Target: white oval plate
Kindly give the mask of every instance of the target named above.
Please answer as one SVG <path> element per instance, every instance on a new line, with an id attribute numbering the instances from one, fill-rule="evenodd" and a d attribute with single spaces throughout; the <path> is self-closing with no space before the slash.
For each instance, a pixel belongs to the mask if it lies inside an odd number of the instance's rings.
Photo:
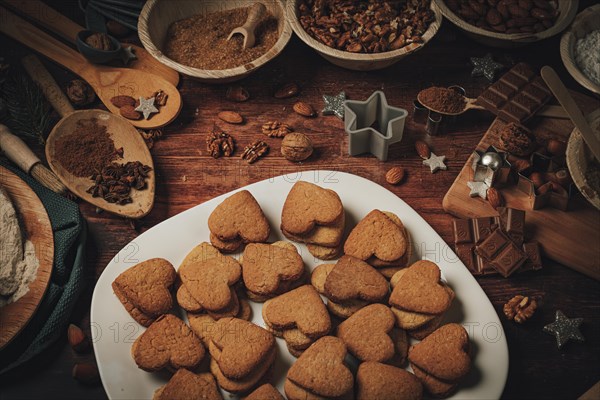
<path id="1" fill-rule="evenodd" d="M 474 360 L 471 371 L 453 398 L 468 399 L 491 399 L 500 398 L 506 381 L 509 361 L 507 343 L 501 323 L 495 310 L 478 283 L 451 249 L 433 229 L 409 206 L 390 191 L 366 179 L 347 173 L 321 170 L 295 173 L 268 179 L 239 189 L 248 189 L 258 201 L 271 224 L 273 240 L 285 239 L 279 230 L 281 210 L 286 197 L 293 184 L 299 180 L 308 181 L 336 191 L 342 200 L 346 211 L 348 227 L 352 227 L 372 209 L 390 211 L 398 215 L 411 235 L 417 257 L 437 262 L 442 271 L 443 277 L 457 294 L 445 321 L 461 323 L 469 333 Z M 109 399 L 151 399 L 155 390 L 169 380 L 169 373 L 149 373 L 137 368 L 130 354 L 131 345 L 144 329 L 131 318 L 114 294 L 110 284 L 120 273 L 141 261 L 155 257 L 166 258 L 177 268 L 189 251 L 201 242 L 209 240 L 208 217 L 215 207 L 232 193 L 227 193 L 183 212 L 146 231 L 120 251 L 107 266 L 96 284 L 91 305 L 91 329 L 95 354 L 104 387 Z M 282 393 L 287 368 L 296 360 L 288 352 L 283 339 L 277 339 L 279 354 L 275 367 L 274 382 Z M 323 262 L 313 258 L 304 245 L 297 245 L 309 270 Z M 253 310 L 252 322 L 264 327 L 261 315 L 261 304 L 250 302 Z"/>

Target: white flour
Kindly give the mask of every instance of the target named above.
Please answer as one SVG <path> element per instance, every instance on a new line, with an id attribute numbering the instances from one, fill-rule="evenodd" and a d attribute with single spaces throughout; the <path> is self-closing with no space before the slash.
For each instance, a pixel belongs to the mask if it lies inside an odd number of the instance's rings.
<path id="1" fill-rule="evenodd" d="M 39 264 L 33 243 L 28 240 L 23 245 L 23 239 L 18 219 L 14 208 L 7 193 L 0 187 L 0 307 L 2 307 L 16 301 L 26 294 L 29 290 L 29 285 L 36 277 Z"/>
<path id="2" fill-rule="evenodd" d="M 596 30 L 589 33 L 584 37 L 577 40 L 575 47 L 575 60 L 577 65 L 583 74 L 595 84 L 600 85 L 600 30 Z"/>

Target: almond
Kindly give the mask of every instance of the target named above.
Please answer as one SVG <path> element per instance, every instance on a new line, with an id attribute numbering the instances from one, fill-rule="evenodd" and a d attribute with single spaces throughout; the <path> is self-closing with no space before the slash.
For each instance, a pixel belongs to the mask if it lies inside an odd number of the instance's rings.
<path id="1" fill-rule="evenodd" d="M 288 83 L 282 86 L 276 90 L 273 96 L 278 99 L 284 99 L 289 98 L 295 96 L 299 93 L 299 87 L 296 83 L 292 82 L 293 83 Z"/>
<path id="2" fill-rule="evenodd" d="M 492 187 L 488 189 L 487 194 L 487 199 L 491 206 L 495 209 L 504 205 L 504 199 L 502 194 L 497 189 Z"/>
<path id="3" fill-rule="evenodd" d="M 542 174 L 538 172 L 533 172 L 529 177 L 533 184 L 535 189 L 537 189 L 541 187 L 546 182 Z"/>
<path id="4" fill-rule="evenodd" d="M 99 373 L 97 368 L 95 364 L 89 363 L 79 363 L 75 364 L 72 370 L 72 377 L 82 383 L 88 385 L 94 385 L 100 381 Z"/>
<path id="5" fill-rule="evenodd" d="M 71 347 L 78 353 L 82 353 L 86 352 L 89 348 L 89 342 L 85 334 L 80 327 L 70 323 L 67 333 L 68 341 Z"/>
<path id="6" fill-rule="evenodd" d="M 238 102 L 243 102 L 247 101 L 250 97 L 250 95 L 248 91 L 242 87 L 240 86 L 232 86 L 227 89 L 226 96 L 226 98 L 231 101 Z"/>
<path id="7" fill-rule="evenodd" d="M 115 107 L 120 108 L 126 105 L 134 106 L 136 104 L 136 100 L 133 97 L 125 95 L 118 95 L 120 96 L 115 96 L 110 99 L 110 101 Z"/>
<path id="8" fill-rule="evenodd" d="M 137 120 L 141 119 L 142 115 L 137 111 L 136 111 L 134 106 L 132 105 L 125 105 L 119 108 L 119 110 L 122 117 L 132 120 Z"/>
<path id="9" fill-rule="evenodd" d="M 293 105 L 293 110 L 298 114 L 307 117 L 314 117 L 316 114 L 312 106 L 304 102 L 298 102 Z"/>
<path id="10" fill-rule="evenodd" d="M 405 174 L 405 169 L 401 167 L 393 167 L 386 173 L 385 178 L 388 183 L 392 185 L 396 185 L 400 183 L 404 178 Z"/>
<path id="11" fill-rule="evenodd" d="M 223 111 L 218 113 L 218 118 L 225 122 L 229 123 L 230 124 L 239 124 L 243 123 L 243 118 L 239 113 L 232 111 Z"/>
<path id="12" fill-rule="evenodd" d="M 418 140 L 415 143 L 415 148 L 418 155 L 423 159 L 428 159 L 431 155 L 431 151 L 428 145 L 424 141 Z"/>
<path id="13" fill-rule="evenodd" d="M 560 141 L 556 139 L 549 139 L 546 145 L 546 150 L 551 154 L 555 156 L 562 156 L 565 154 L 567 145 L 565 142 Z"/>

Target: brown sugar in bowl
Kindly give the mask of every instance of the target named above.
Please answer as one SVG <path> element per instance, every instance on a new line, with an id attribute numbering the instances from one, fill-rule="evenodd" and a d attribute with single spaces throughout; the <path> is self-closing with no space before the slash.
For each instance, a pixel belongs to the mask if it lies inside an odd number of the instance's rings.
<path id="1" fill-rule="evenodd" d="M 431 23 L 422 37 L 423 43 L 412 43 L 399 49 L 378 53 L 353 53 L 332 48 L 312 37 L 303 27 L 299 20 L 300 13 L 298 9 L 300 0 L 287 0 L 286 11 L 288 21 L 296 34 L 301 40 L 320 54 L 323 58 L 336 65 L 351 70 L 366 71 L 383 69 L 392 65 L 404 58 L 424 47 L 435 35 L 441 26 L 443 15 L 433 0 L 431 0 L 430 8 L 435 15 L 435 19 Z"/>
<path id="2" fill-rule="evenodd" d="M 262 0 L 268 11 L 277 19 L 279 37 L 274 46 L 256 60 L 234 68 L 219 70 L 206 70 L 183 65 L 169 58 L 163 53 L 164 45 L 169 27 L 174 22 L 197 15 L 206 15 L 207 13 L 242 7 L 248 7 L 257 2 L 252 0 L 220 1 L 201 0 L 147 0 L 138 20 L 138 31 L 141 42 L 147 51 L 160 62 L 183 74 L 197 79 L 206 83 L 225 83 L 239 80 L 249 75 L 279 55 L 290 40 L 292 30 L 285 17 L 285 6 L 281 0 Z"/>

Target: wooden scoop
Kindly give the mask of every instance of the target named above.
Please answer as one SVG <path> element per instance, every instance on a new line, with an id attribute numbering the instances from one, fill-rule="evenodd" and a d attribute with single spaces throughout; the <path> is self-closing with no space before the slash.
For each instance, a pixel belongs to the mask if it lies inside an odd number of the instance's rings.
<path id="1" fill-rule="evenodd" d="M 137 99 L 141 97 L 150 98 L 157 90 L 162 90 L 169 96 L 166 105 L 161 108 L 159 113 L 154 114 L 147 120 L 126 120 L 135 126 L 144 129 L 149 129 L 161 127 L 173 121 L 179 113 L 182 106 L 181 97 L 176 87 L 162 77 L 139 70 L 96 65 L 89 62 L 77 52 L 4 8 L 0 6 L 0 31 L 62 65 L 81 77 L 89 83 L 105 106 L 113 113 L 119 115 L 119 109 L 112 104 L 110 99 L 118 95 L 128 95 Z"/>
<path id="2" fill-rule="evenodd" d="M 65 169 L 56 159 L 56 144 L 61 135 L 72 133 L 80 120 L 96 119 L 100 125 L 106 126 L 116 148 L 122 147 L 124 151 L 124 158 L 117 162 L 124 163 L 131 161 L 138 161 L 154 169 L 153 161 L 149 151 L 141 136 L 131 124 L 123 118 L 102 110 L 87 110 L 75 111 L 62 91 L 49 73 L 37 58 L 31 55 L 24 58 L 22 62 L 29 75 L 41 88 L 49 101 L 62 118 L 52 130 L 47 139 L 46 148 L 46 158 L 51 169 L 67 187 L 73 193 L 84 200 L 106 211 L 125 217 L 135 219 L 147 215 L 153 207 L 155 190 L 155 177 L 154 170 L 150 171 L 146 180 L 147 188 L 143 190 L 132 190 L 131 195 L 133 202 L 125 205 L 121 205 L 109 203 L 100 197 L 94 197 L 85 191 L 94 183 L 89 177 L 77 177 Z M 81 160 L 82 164 L 87 161 Z"/>
<path id="3" fill-rule="evenodd" d="M 77 24 L 40 0 L 1 0 L 1 3 L 8 5 L 11 8 L 26 16 L 43 27 L 56 34 L 70 43 L 75 44 L 77 35 L 81 31 L 85 30 L 85 28 Z M 175 86 L 179 84 L 179 76 L 178 72 L 161 63 L 153 57 L 143 48 L 130 43 L 122 43 L 123 48 L 131 46 L 137 58 L 128 65 L 129 68 L 136 69 L 158 75 L 164 78 Z"/>
<path id="4" fill-rule="evenodd" d="M 259 3 L 254 3 L 250 8 L 248 12 L 248 16 L 243 26 L 233 29 L 230 34 L 227 40 L 229 40 L 236 34 L 242 34 L 244 38 L 243 44 L 243 48 L 245 49 L 253 47 L 255 43 L 255 30 L 262 16 L 266 10 L 265 4 Z"/>

